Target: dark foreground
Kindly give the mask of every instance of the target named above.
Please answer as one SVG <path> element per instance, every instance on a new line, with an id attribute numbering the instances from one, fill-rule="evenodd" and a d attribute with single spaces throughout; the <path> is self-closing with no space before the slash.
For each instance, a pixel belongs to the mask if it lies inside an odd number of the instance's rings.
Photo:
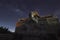
<path id="1" fill-rule="evenodd" d="M 60 40 L 58 36 L 59 35 L 53 34 L 49 33 L 51 34 L 46 34 L 34 35 L 35 34 L 30 35 L 26 34 L 24 35 L 20 34 L 22 35 L 14 34 L 15 33 L 11 34 L 0 34 L 0 40 Z"/>
<path id="2" fill-rule="evenodd" d="M 24 34 L 21 30 L 22 33 L 21 34 L 19 33 L 20 34 L 14 33 L 12 33 L 4 29 L 4 31 L 1 27 L 0 31 L 1 29 L 0 34 L 0 40 L 60 40 L 60 29 L 59 27 L 56 33 L 52 32 L 53 33 L 49 32 L 48 33 L 45 31 L 33 32 L 34 33 L 29 32 L 31 33 L 28 32 L 28 33 L 24 31 L 25 32 Z M 52 31 L 53 31 L 53 30 L 52 29 Z"/>

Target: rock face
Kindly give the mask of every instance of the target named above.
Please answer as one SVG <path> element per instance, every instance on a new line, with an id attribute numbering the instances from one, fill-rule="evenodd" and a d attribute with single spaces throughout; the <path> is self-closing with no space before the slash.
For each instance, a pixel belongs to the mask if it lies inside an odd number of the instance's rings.
<path id="1" fill-rule="evenodd" d="M 54 20 L 52 20 L 53 17 L 52 16 L 49 16 L 49 17 L 47 16 L 47 17 L 39 17 L 38 15 L 36 15 L 32 12 L 33 14 L 32 15 L 34 16 L 31 18 L 31 17 L 27 18 L 23 20 L 22 18 L 19 22 L 16 23 L 16 30 L 15 30 L 15 33 L 19 34 L 18 37 L 22 36 L 22 40 L 58 40 L 56 38 L 57 36 L 58 27 L 57 26 L 58 26 L 58 22 L 56 18 Z M 49 22 L 51 22 L 49 23 Z M 54 22 L 56 22 L 54 23 Z M 34 14 L 34 15 L 33 14 Z M 36 19 L 36 20 L 35 20 Z M 53 25 L 52 25 L 53 24 Z"/>

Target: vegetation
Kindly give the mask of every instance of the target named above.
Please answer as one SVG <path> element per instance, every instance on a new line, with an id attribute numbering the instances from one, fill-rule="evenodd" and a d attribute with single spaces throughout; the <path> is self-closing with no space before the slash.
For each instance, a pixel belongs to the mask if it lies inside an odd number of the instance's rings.
<path id="1" fill-rule="evenodd" d="M 3 28 L 3 26 L 1 26 L 0 29 L 0 33 L 11 33 L 7 28 Z"/>

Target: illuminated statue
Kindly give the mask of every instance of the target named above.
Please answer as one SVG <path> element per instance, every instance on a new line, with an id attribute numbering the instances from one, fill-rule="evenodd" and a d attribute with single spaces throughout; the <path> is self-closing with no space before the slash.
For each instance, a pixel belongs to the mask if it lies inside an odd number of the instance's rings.
<path id="1" fill-rule="evenodd" d="M 30 28 L 35 26 L 35 24 L 37 24 L 39 19 L 40 19 L 39 15 L 37 11 L 32 11 L 31 13 L 30 11 L 29 18 L 24 18 L 20 19 L 20 21 L 16 23 L 16 32 L 20 33 L 18 32 L 20 32 L 22 28 L 21 27 L 27 28 L 26 31 L 28 29 L 29 31 Z M 24 29 L 24 31 L 25 31 L 25 30 Z"/>
<path id="2" fill-rule="evenodd" d="M 40 18 L 38 12 L 36 11 L 32 11 L 30 14 L 30 16 L 31 20 L 35 21 L 37 24 L 39 19 Z"/>

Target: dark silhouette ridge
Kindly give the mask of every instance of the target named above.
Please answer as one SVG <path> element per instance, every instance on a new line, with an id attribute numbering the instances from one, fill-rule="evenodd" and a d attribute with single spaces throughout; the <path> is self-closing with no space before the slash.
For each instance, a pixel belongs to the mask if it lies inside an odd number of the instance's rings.
<path id="1" fill-rule="evenodd" d="M 8 30 L 8 29 L 1 27 L 0 28 L 0 40 L 25 40 L 23 39 L 28 40 L 32 40 L 30 39 L 34 40 L 38 40 L 36 39 L 41 40 L 58 40 L 60 36 L 60 28 L 58 28 L 57 34 L 53 33 L 49 33 L 41 32 L 40 35 L 36 34 L 37 35 L 31 34 L 18 34 L 14 32 L 15 33 L 13 33 L 9 31 Z M 54 27 L 60 26 L 58 25 Z"/>

